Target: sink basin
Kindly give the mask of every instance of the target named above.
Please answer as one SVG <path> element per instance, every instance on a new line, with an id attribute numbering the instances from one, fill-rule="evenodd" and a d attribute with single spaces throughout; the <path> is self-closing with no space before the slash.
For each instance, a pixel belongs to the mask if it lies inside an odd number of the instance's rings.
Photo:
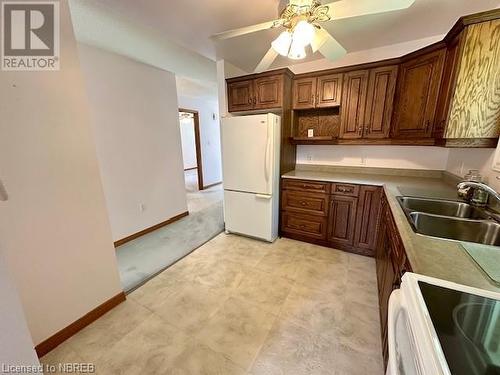
<path id="1" fill-rule="evenodd" d="M 499 215 L 490 211 L 470 205 L 464 202 L 458 201 L 413 197 L 401 196 L 397 198 L 407 217 L 414 231 L 420 234 L 453 240 L 471 242 L 495 246 L 500 246 L 500 230 Z"/>
<path id="2" fill-rule="evenodd" d="M 417 233 L 435 237 L 445 238 L 455 240 L 479 243 L 487 245 L 500 246 L 500 224 L 491 220 L 474 220 L 428 214 L 420 212 L 412 212 L 408 215 L 412 225 Z"/>
<path id="3" fill-rule="evenodd" d="M 402 207 L 406 210 L 438 215 L 461 218 L 476 219 L 487 219 L 489 215 L 487 215 L 485 211 L 479 208 L 470 205 L 464 202 L 445 200 L 432 199 L 412 197 L 398 197 L 397 199 Z"/>

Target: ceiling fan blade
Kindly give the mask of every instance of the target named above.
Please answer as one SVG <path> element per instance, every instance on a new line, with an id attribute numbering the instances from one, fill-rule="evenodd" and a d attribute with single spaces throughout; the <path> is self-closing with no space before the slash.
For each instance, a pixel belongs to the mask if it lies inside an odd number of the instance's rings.
<path id="1" fill-rule="evenodd" d="M 328 15 L 334 20 L 360 16 L 399 10 L 409 8 L 416 0 L 376 0 L 378 1 L 370 0 L 341 0 L 326 4 L 329 8 Z"/>
<path id="2" fill-rule="evenodd" d="M 211 38 L 215 40 L 223 40 L 235 37 L 252 33 L 263 30 L 272 28 L 276 21 L 270 21 L 250 26 L 244 27 L 223 32 L 212 35 Z"/>
<path id="3" fill-rule="evenodd" d="M 336 40 L 325 30 L 325 29 L 321 28 L 316 30 L 316 33 L 311 45 L 313 52 L 319 51 L 324 57 L 331 61 L 336 60 L 344 56 L 347 52 L 343 46 Z"/>
<path id="4" fill-rule="evenodd" d="M 262 59 L 257 66 L 254 71 L 255 73 L 259 73 L 264 71 L 268 69 L 274 61 L 278 55 L 278 53 L 271 47 Z"/>

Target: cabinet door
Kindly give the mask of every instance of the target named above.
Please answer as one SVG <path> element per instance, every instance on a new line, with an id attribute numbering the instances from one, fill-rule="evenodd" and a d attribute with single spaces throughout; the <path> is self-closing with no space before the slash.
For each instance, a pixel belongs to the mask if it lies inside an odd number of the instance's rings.
<path id="1" fill-rule="evenodd" d="M 317 84 L 315 105 L 319 108 L 328 107 L 333 107 L 341 105 L 342 81 L 342 74 L 334 74 L 330 75 L 321 76 L 317 78 Z"/>
<path id="2" fill-rule="evenodd" d="M 369 71 L 366 70 L 345 73 L 344 80 L 342 98 L 341 117 L 340 138 L 347 139 L 353 139 L 362 138 L 363 132 L 366 102 Z"/>
<path id="3" fill-rule="evenodd" d="M 373 255 L 375 249 L 377 237 L 377 230 L 379 218 L 381 195 L 381 188 L 373 186 L 361 186 L 358 204 L 354 245 L 356 248 L 362 250 L 367 255 Z"/>
<path id="4" fill-rule="evenodd" d="M 314 76 L 310 78 L 305 78 L 294 80 L 293 85 L 293 109 L 307 109 L 314 108 L 314 96 L 316 92 L 316 86 L 317 80 Z"/>
<path id="5" fill-rule="evenodd" d="M 282 107 L 283 79 L 283 75 L 277 75 L 275 76 L 270 76 L 258 78 L 254 80 L 255 100 L 255 109 L 263 109 L 278 108 Z"/>
<path id="6" fill-rule="evenodd" d="M 369 78 L 365 121 L 364 138 L 387 138 L 389 137 L 393 108 L 393 103 L 397 79 L 398 66 L 389 66 L 370 70 Z"/>
<path id="7" fill-rule="evenodd" d="M 354 242 L 355 225 L 357 205 L 358 199 L 354 197 L 344 196 L 332 195 L 330 199 L 329 223 L 328 226 L 328 239 L 331 241 L 333 246 L 337 245 L 342 246 L 352 246 Z"/>
<path id="8" fill-rule="evenodd" d="M 448 46 L 446 54 L 439 96 L 437 104 L 435 123 L 433 131 L 436 138 L 442 138 L 444 134 L 445 129 L 449 114 L 451 103 L 455 89 L 456 75 L 458 69 L 461 46 L 460 42 L 461 38 L 459 34 Z"/>
<path id="9" fill-rule="evenodd" d="M 402 64 L 400 70 L 396 100 L 395 111 L 393 118 L 393 135 L 397 138 L 423 138 L 432 137 L 433 125 L 443 67 L 445 54 L 445 50 L 443 49 L 413 59 Z"/>
<path id="10" fill-rule="evenodd" d="M 234 112 L 250 110 L 254 108 L 253 100 L 254 94 L 253 90 L 254 86 L 253 80 L 244 80 L 246 81 L 232 82 L 227 84 L 228 96 L 228 112 Z"/>

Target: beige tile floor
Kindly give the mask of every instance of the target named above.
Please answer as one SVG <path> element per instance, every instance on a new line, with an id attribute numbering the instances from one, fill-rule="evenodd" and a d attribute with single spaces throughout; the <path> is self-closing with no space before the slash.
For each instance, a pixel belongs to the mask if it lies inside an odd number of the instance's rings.
<path id="1" fill-rule="evenodd" d="M 373 259 L 286 239 L 279 239 L 273 245 L 233 235 L 221 234 L 128 296 L 126 301 L 44 357 L 41 362 L 53 364 L 61 362 L 94 362 L 97 374 L 245 374 L 258 375 L 284 374 L 383 375 L 382 364 L 375 266 Z"/>

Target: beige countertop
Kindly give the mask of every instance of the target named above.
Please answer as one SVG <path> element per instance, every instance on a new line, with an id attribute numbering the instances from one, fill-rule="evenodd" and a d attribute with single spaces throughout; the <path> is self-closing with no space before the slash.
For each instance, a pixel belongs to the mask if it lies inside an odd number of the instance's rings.
<path id="1" fill-rule="evenodd" d="M 299 179 L 332 182 L 351 183 L 365 185 L 374 185 L 383 187 L 410 262 L 413 272 L 479 288 L 500 292 L 500 286 L 494 283 L 482 269 L 465 250 L 460 242 L 438 239 L 421 235 L 414 232 L 396 198 L 402 195 L 434 198 L 457 199 L 456 190 L 454 184 L 449 182 L 441 172 L 431 171 L 413 171 L 381 169 L 343 168 L 316 166 L 298 166 L 297 170 L 284 174 L 283 178 Z"/>

